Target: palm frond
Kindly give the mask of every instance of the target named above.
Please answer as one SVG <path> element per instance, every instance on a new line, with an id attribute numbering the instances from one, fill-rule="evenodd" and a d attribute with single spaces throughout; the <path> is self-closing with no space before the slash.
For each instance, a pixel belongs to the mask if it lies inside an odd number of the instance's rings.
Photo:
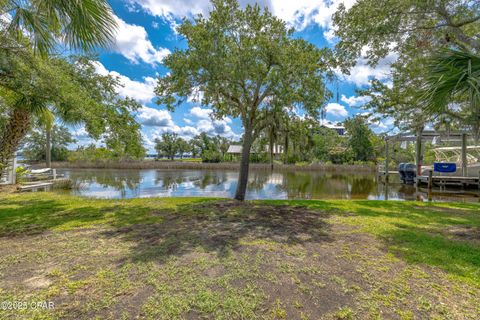
<path id="1" fill-rule="evenodd" d="M 431 59 L 427 68 L 428 72 L 423 90 L 422 100 L 425 104 L 425 109 L 430 112 L 440 114 L 446 111 L 450 103 L 460 101 L 467 102 L 474 107 L 480 105 L 480 56 L 468 52 L 450 49 L 448 49 Z"/>
<path id="2" fill-rule="evenodd" d="M 113 43 L 117 26 L 113 12 L 106 0 L 41 0 L 19 1 L 8 0 L 9 5 L 4 6 L 9 8 L 12 17 L 7 29 L 9 34 L 19 39 L 26 34 L 30 37 L 35 50 L 43 54 L 52 51 L 59 40 L 74 49 L 88 51 L 98 46 L 107 47 Z"/>

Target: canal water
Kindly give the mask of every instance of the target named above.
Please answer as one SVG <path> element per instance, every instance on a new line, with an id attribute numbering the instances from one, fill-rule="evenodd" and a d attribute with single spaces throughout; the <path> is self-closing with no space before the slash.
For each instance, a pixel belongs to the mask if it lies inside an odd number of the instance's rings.
<path id="1" fill-rule="evenodd" d="M 103 198 L 174 197 L 186 196 L 199 197 L 233 197 L 236 189 L 238 175 L 237 171 L 213 170 L 165 170 L 70 169 L 57 171 L 74 181 L 75 188 L 70 193 L 86 197 Z M 246 199 L 377 199 L 412 200 L 425 199 L 426 195 L 416 193 L 414 186 L 402 185 L 392 176 L 393 183 L 387 187 L 379 181 L 374 174 L 316 172 L 307 172 L 303 171 L 291 172 L 250 171 Z M 453 198 L 435 196 L 433 200 L 478 201 L 478 198 L 458 197 Z"/>

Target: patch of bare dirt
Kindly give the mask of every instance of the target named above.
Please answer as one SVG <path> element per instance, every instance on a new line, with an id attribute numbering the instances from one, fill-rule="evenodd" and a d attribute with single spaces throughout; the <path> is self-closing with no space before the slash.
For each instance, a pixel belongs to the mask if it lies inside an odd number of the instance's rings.
<path id="1" fill-rule="evenodd" d="M 450 235 L 459 240 L 466 240 L 471 241 L 480 242 L 480 227 L 465 225 L 457 225 L 446 229 L 446 234 Z"/>

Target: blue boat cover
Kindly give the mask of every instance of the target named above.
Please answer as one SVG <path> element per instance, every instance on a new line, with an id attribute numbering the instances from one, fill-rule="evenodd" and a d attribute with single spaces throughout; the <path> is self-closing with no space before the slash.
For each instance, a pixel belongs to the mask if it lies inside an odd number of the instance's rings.
<path id="1" fill-rule="evenodd" d="M 434 171 L 436 172 L 440 172 L 447 173 L 456 172 L 456 163 L 434 163 Z"/>

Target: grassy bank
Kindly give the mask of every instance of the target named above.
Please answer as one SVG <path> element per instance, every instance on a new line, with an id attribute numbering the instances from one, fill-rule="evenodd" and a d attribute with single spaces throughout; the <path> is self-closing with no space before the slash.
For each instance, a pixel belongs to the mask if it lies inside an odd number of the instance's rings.
<path id="1" fill-rule="evenodd" d="M 235 162 L 211 163 L 205 163 L 190 161 L 111 161 L 89 162 L 58 162 L 52 163 L 52 167 L 57 168 L 98 168 L 102 169 L 106 168 L 111 169 L 195 169 L 218 170 L 238 170 L 240 164 Z M 298 165 L 291 165 L 275 164 L 275 170 L 294 171 L 318 171 L 341 172 L 373 172 L 377 169 L 372 165 L 346 165 L 324 164 Z M 254 163 L 249 165 L 252 170 L 270 170 L 270 164 L 264 164 Z M 40 163 L 39 167 L 45 166 Z"/>
<path id="2" fill-rule="evenodd" d="M 479 319 L 480 312 L 480 205 L 470 204 L 364 201 L 261 201 L 241 203 L 225 200 L 190 198 L 163 198 L 116 200 L 82 199 L 50 193 L 12 194 L 0 196 L 0 301 L 53 301 L 55 309 L 0 310 L 0 318 L 57 318 L 80 319 L 101 318 L 194 319 L 198 318 L 243 319 Z"/>

